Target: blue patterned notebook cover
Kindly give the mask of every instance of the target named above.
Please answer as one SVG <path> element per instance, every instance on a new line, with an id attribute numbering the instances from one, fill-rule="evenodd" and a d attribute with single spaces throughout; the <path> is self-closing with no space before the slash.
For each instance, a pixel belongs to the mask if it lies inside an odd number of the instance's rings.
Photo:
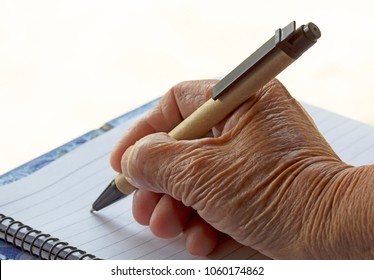
<path id="1" fill-rule="evenodd" d="M 0 187 L 7 184 L 11 183 L 31 174 L 47 165 L 57 159 L 73 150 L 79 146 L 101 135 L 111 129 L 117 126 L 125 121 L 137 116 L 154 107 L 159 100 L 159 98 L 138 108 L 112 120 L 106 123 L 98 129 L 89 132 L 35 159 L 20 166 L 0 176 Z M 35 259 L 35 257 L 27 253 L 22 251 L 10 244 L 0 239 L 0 260 L 29 259 Z"/>

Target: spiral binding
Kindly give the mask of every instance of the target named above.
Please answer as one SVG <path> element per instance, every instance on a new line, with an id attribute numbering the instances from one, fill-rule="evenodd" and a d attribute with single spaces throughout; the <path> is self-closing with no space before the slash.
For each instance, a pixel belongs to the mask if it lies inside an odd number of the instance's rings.
<path id="1" fill-rule="evenodd" d="M 73 259 L 86 260 L 99 259 L 94 255 L 90 254 L 73 246 L 70 245 L 66 242 L 60 241 L 60 239 L 53 237 L 49 234 L 44 233 L 9 217 L 0 213 L 0 238 L 29 253 L 41 259 L 54 260 L 69 260 Z"/>

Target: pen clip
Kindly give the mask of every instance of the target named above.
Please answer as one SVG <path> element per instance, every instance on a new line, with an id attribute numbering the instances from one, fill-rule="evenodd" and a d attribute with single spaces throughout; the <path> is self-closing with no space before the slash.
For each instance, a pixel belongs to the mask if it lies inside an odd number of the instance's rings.
<path id="1" fill-rule="evenodd" d="M 278 29 L 275 31 L 275 35 L 271 38 L 251 55 L 213 87 L 212 92 L 212 99 L 216 100 L 224 94 L 236 83 L 250 71 L 254 67 L 259 63 L 271 52 L 279 46 L 283 49 L 280 45 L 291 35 L 295 32 L 296 28 L 296 23 L 294 20 L 282 29 Z"/>

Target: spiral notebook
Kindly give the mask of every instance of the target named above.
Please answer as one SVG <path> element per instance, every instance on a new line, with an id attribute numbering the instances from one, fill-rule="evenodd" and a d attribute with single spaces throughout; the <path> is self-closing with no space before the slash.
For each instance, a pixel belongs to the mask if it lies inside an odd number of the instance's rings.
<path id="1" fill-rule="evenodd" d="M 91 206 L 93 202 L 116 174 L 108 165 L 110 152 L 113 146 L 128 127 L 146 112 L 145 111 L 126 119 L 123 123 L 94 139 L 82 145 L 32 174 L 15 182 L 0 187 L 0 238 L 13 245 L 19 247 L 37 257 L 43 259 L 197 259 L 185 250 L 183 237 L 179 236 L 173 239 L 160 239 L 152 235 L 148 227 L 137 224 L 132 217 L 131 209 L 132 197 L 127 197 L 97 213 L 90 213 Z M 353 165 L 373 164 L 374 160 L 374 128 L 307 104 L 303 104 L 314 120 L 322 133 L 342 160 Z M 219 247 L 207 258 L 218 259 L 262 259 L 267 258 L 251 248 L 242 246 L 229 238 L 222 238 Z"/>

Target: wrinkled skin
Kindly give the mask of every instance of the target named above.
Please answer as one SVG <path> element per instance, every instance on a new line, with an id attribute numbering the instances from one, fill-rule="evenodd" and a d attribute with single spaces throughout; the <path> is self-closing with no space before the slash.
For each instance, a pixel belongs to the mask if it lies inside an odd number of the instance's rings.
<path id="1" fill-rule="evenodd" d="M 277 79 L 272 81 L 213 129 L 210 136 L 196 140 L 176 141 L 166 134 L 210 97 L 212 87 L 217 81 L 208 80 L 181 83 L 172 88 L 162 99 L 155 109 L 125 134 L 113 151 L 111 161 L 113 168 L 122 173 L 138 189 L 134 197 L 133 212 L 135 218 L 140 224 L 148 225 L 156 236 L 167 238 L 183 233 L 186 239 L 186 247 L 192 254 L 207 255 L 214 249 L 219 235 L 225 233 L 240 243 L 253 248 L 270 257 L 279 259 L 330 258 L 374 258 L 374 175 L 373 166 L 353 167 L 342 162 L 323 138 L 308 115 Z"/>

